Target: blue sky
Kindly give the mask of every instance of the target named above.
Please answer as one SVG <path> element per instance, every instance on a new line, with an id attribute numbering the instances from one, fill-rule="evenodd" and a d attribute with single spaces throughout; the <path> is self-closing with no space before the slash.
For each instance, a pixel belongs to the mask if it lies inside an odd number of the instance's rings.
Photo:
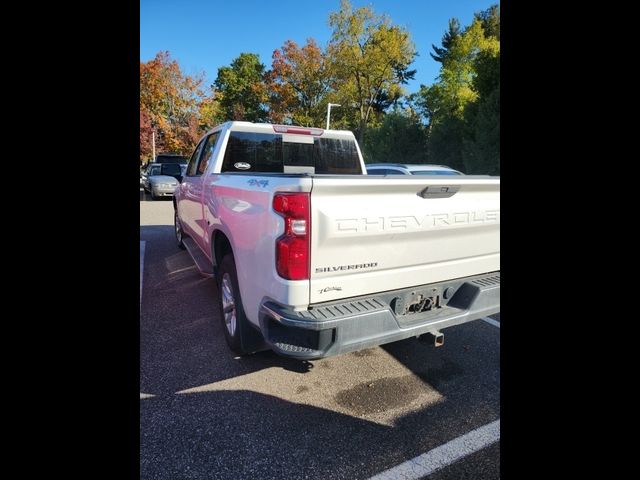
<path id="1" fill-rule="evenodd" d="M 228 64 L 242 52 L 256 53 L 269 70 L 273 51 L 281 46 L 289 38 L 302 45 L 310 36 L 323 48 L 330 38 L 331 30 L 328 24 L 329 13 L 339 9 L 340 0 L 247 0 L 241 1 L 219 0 L 140 0 L 140 60 L 149 61 L 159 51 L 168 50 L 187 74 L 205 72 L 208 86 L 215 80 L 218 68 Z M 470 23 L 474 13 L 486 9 L 497 0 L 350 0 L 354 8 L 370 5 L 377 14 L 386 13 L 394 23 L 406 27 L 410 32 L 419 54 L 411 67 L 417 70 L 415 80 L 406 85 L 409 92 L 417 91 L 420 84 L 432 84 L 440 67 L 429 55 L 432 43 L 440 46 L 441 38 L 446 29 L 450 18 L 457 17 L 463 26 Z"/>

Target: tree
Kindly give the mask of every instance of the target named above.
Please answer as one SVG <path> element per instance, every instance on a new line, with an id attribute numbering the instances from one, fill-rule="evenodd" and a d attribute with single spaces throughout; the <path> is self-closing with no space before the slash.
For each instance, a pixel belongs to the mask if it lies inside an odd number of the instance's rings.
<path id="1" fill-rule="evenodd" d="M 424 128 L 417 116 L 409 111 L 403 111 L 398 108 L 386 114 L 380 126 L 368 129 L 363 147 L 363 153 L 366 163 L 392 162 L 397 163 L 425 163 L 427 159 L 425 149 L 426 136 Z"/>
<path id="2" fill-rule="evenodd" d="M 465 169 L 468 174 L 477 174 L 500 175 L 500 90 L 499 85 L 484 99 L 479 103 L 476 114 L 469 119 L 469 132 L 464 140 L 463 149 L 463 157 Z"/>
<path id="3" fill-rule="evenodd" d="M 468 103 L 477 99 L 477 93 L 473 88 L 473 80 L 476 74 L 476 66 L 475 61 L 479 53 L 483 51 L 492 52 L 499 51 L 499 42 L 494 39 L 488 39 L 484 36 L 484 32 L 481 23 L 477 18 L 453 43 L 446 60 L 443 64 L 438 80 L 442 87 L 445 102 L 449 109 L 449 113 L 462 118 L 464 108 Z"/>
<path id="4" fill-rule="evenodd" d="M 193 138 L 192 126 L 198 115 L 198 107 L 203 79 L 203 75 L 191 76 L 185 75 L 176 61 L 171 59 L 169 52 L 159 52 L 154 59 L 148 62 L 140 62 L 141 157 L 146 159 L 150 158 L 151 152 L 145 141 L 144 145 L 141 137 L 149 138 L 149 130 L 156 131 L 156 150 L 165 149 L 176 153 L 187 154 L 193 147 Z"/>
<path id="5" fill-rule="evenodd" d="M 431 57 L 438 62 L 443 63 L 447 57 L 448 53 L 454 42 L 461 34 L 459 19 L 453 18 L 449 20 L 448 32 L 447 30 L 443 36 L 441 43 L 442 47 L 438 47 L 432 44 L 432 48 L 436 54 L 430 52 Z"/>
<path id="6" fill-rule="evenodd" d="M 476 74 L 472 82 L 472 87 L 477 94 L 481 98 L 489 96 L 494 89 L 499 88 L 500 80 L 500 52 L 482 51 L 477 56 L 474 63 L 474 67 Z"/>
<path id="7" fill-rule="evenodd" d="M 415 70 L 411 71 L 409 67 L 416 55 L 415 47 L 405 29 L 392 25 L 387 16 L 377 16 L 370 7 L 362 7 L 353 11 L 349 0 L 341 0 L 340 10 L 330 14 L 329 23 L 333 30 L 328 49 L 329 56 L 340 84 L 336 97 L 342 99 L 343 112 L 354 107 L 356 116 L 358 139 L 362 143 L 367 125 L 375 114 L 375 110 L 383 94 L 390 98 L 399 96 L 401 92 L 400 87 L 415 75 Z"/>
<path id="8" fill-rule="evenodd" d="M 464 141 L 463 158 L 468 173 L 500 174 L 500 54 L 486 51 L 480 53 L 475 62 L 476 76 L 473 80 L 473 86 L 478 95 L 478 100 L 467 106 L 464 116 L 467 129 Z"/>
<path id="9" fill-rule="evenodd" d="M 331 68 L 325 56 L 313 38 L 309 38 L 306 45 L 301 48 L 294 42 L 290 40 L 286 41 L 281 49 L 276 49 L 273 53 L 272 70 L 267 74 L 268 86 L 270 93 L 270 107 L 269 116 L 270 120 L 276 123 L 290 123 L 306 126 L 322 126 L 324 114 L 327 103 L 327 96 L 332 86 Z"/>
<path id="10" fill-rule="evenodd" d="M 429 135 L 427 148 L 428 158 L 430 163 L 441 164 L 446 165 L 461 171 L 466 172 L 463 156 L 463 149 L 466 130 L 464 119 L 456 116 L 443 116 L 438 123 L 433 126 Z"/>
<path id="11" fill-rule="evenodd" d="M 241 53 L 237 58 L 233 60 L 230 66 L 225 66 L 218 69 L 217 77 L 214 83 L 215 95 L 219 102 L 220 108 L 225 120 L 241 120 L 255 122 L 265 121 L 267 116 L 265 105 L 267 98 L 267 90 L 265 82 L 265 66 L 261 63 L 257 54 L 249 53 Z"/>
<path id="12" fill-rule="evenodd" d="M 487 9 L 474 15 L 474 17 L 480 21 L 485 35 L 487 37 L 492 37 L 499 41 L 500 41 L 500 12 L 498 4 L 494 4 Z"/>
<path id="13" fill-rule="evenodd" d="M 466 126 L 466 131 L 462 150 L 465 167 L 468 173 L 500 175 L 500 52 L 499 48 L 500 28 L 500 21 L 499 8 L 496 4 L 474 16 L 481 23 L 484 35 L 489 42 L 476 56 L 474 62 L 475 76 L 472 82 L 472 87 L 478 96 L 477 100 L 466 107 L 464 114 Z"/>
<path id="14" fill-rule="evenodd" d="M 221 94 L 212 92 L 212 93 L 203 97 L 199 104 L 199 129 L 203 132 L 205 132 L 225 121 L 224 115 L 220 102 Z"/>
<path id="15" fill-rule="evenodd" d="M 436 83 L 430 86 L 426 86 L 421 84 L 418 92 L 409 95 L 408 100 L 411 109 L 415 110 L 418 114 L 422 116 L 428 126 L 430 132 L 444 106 L 444 95 L 441 84 Z"/>
<path id="16" fill-rule="evenodd" d="M 140 108 L 140 160 L 147 159 L 147 160 L 151 158 L 153 149 L 152 144 L 153 127 L 150 114 L 144 108 Z M 156 147 L 161 148 L 160 144 L 156 141 Z"/>
<path id="17" fill-rule="evenodd" d="M 490 154 L 499 162 L 499 127 L 491 123 L 499 120 L 499 92 L 493 95 L 489 104 L 483 104 L 499 83 L 499 61 L 500 43 L 496 35 L 485 35 L 485 24 L 494 32 L 499 32 L 499 15 L 495 23 L 495 10 L 477 13 L 472 22 L 461 34 L 442 37 L 451 39 L 441 57 L 441 68 L 436 82 L 430 86 L 421 85 L 420 91 L 410 98 L 428 124 L 427 154 L 430 162 L 446 164 L 464 171 L 475 171 L 490 164 Z M 498 152 L 495 156 L 496 145 Z M 452 21 L 449 26 L 451 32 Z"/>

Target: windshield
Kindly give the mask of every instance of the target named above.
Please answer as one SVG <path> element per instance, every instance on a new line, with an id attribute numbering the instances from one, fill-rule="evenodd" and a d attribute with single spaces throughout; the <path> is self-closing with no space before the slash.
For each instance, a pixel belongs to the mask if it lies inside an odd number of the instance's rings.
<path id="1" fill-rule="evenodd" d="M 156 163 L 167 163 L 186 164 L 188 161 L 186 157 L 177 155 L 158 155 L 156 161 Z"/>
<path id="2" fill-rule="evenodd" d="M 412 176 L 413 175 L 460 175 L 460 173 L 456 171 L 450 170 L 417 170 L 415 171 L 411 171 Z"/>
<path id="3" fill-rule="evenodd" d="M 180 175 L 182 174 L 182 170 L 180 165 L 178 164 L 169 163 L 167 164 L 163 164 L 162 167 L 162 174 L 165 175 L 173 176 Z"/>

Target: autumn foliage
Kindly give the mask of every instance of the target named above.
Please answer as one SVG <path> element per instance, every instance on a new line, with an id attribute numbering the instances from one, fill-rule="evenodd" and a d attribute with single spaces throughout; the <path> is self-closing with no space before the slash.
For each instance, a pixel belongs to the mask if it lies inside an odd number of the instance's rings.
<path id="1" fill-rule="evenodd" d="M 156 154 L 164 151 L 185 154 L 190 154 L 194 143 L 199 135 L 199 117 L 200 101 L 203 95 L 202 88 L 203 76 L 194 77 L 183 74 L 177 61 L 171 59 L 168 52 L 160 52 L 150 62 L 140 62 L 140 160 L 151 160 L 151 132 L 156 131 Z"/>
<path id="2" fill-rule="evenodd" d="M 326 109 L 326 98 L 332 86 L 333 82 L 329 60 L 318 46 L 314 39 L 309 38 L 306 45 L 300 47 L 293 41 L 289 40 L 285 42 L 282 48 L 274 51 L 272 58 L 272 70 L 267 74 L 266 79 L 270 95 L 270 101 L 269 120 L 275 123 L 289 123 L 305 126 L 316 126 L 321 125 Z"/>
<path id="3" fill-rule="evenodd" d="M 388 16 L 376 14 L 369 6 L 354 9 L 348 0 L 341 0 L 339 10 L 330 14 L 328 23 L 333 33 L 324 49 L 311 37 L 302 46 L 290 39 L 273 51 L 270 68 L 264 65 L 256 53 L 242 53 L 228 65 L 220 67 L 212 84 L 204 87 L 204 74 L 187 76 L 168 52 L 160 52 L 150 61 L 140 63 L 140 161 L 150 161 L 152 154 L 152 136 L 155 131 L 156 153 L 171 152 L 190 155 L 199 138 L 210 129 L 223 122 L 233 120 L 324 127 L 327 105 L 331 103 L 341 105 L 331 111 L 331 128 L 354 130 L 365 155 L 365 161 L 390 161 L 445 164 L 470 172 L 499 173 L 500 35 L 500 14 L 498 4 L 475 14 L 472 24 L 463 28 L 456 19 L 451 19 L 441 47 L 433 46 L 432 58 L 441 64 L 439 76 L 431 86 L 421 85 L 418 92 L 409 95 L 404 88 L 417 72 L 410 68 L 417 54 L 409 30 L 392 23 Z"/>

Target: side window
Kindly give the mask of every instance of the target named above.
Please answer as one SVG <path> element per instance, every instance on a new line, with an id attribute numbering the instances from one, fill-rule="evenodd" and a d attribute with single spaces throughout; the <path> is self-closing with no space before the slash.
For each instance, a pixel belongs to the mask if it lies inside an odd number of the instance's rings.
<path id="1" fill-rule="evenodd" d="M 394 169 L 390 169 L 386 172 L 389 174 L 398 175 L 403 175 L 406 173 L 400 170 Z"/>
<path id="2" fill-rule="evenodd" d="M 372 169 L 367 172 L 370 175 L 385 175 L 387 174 L 387 170 L 385 169 L 381 169 L 375 168 L 377 169 Z"/>
<path id="3" fill-rule="evenodd" d="M 198 166 L 197 175 L 202 175 L 206 170 L 210 160 L 213 156 L 218 137 L 219 137 L 219 131 L 210 135 L 207 139 L 204 148 L 203 152 L 202 157 Z"/>
<path id="4" fill-rule="evenodd" d="M 198 145 L 194 151 L 189 162 L 186 173 L 187 176 L 192 176 L 196 175 L 197 160 L 199 157 L 203 146 L 205 142 L 204 138 Z"/>

